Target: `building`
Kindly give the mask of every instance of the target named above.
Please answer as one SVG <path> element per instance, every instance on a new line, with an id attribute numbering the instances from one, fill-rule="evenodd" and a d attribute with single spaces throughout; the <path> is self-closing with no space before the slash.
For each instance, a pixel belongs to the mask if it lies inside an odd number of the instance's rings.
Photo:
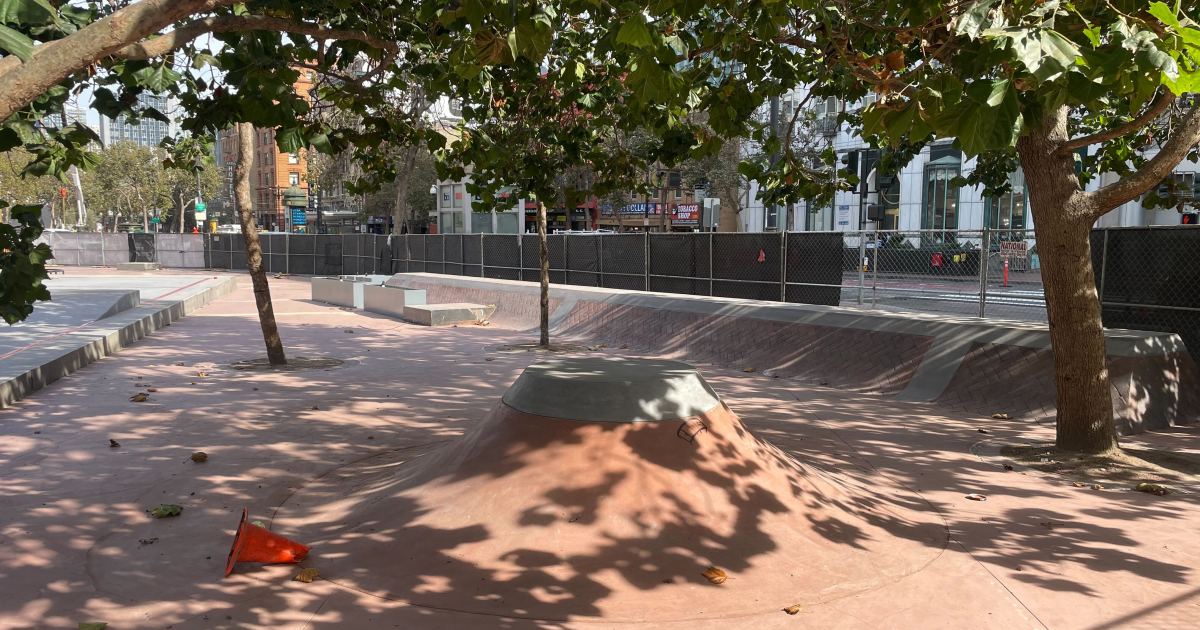
<path id="1" fill-rule="evenodd" d="M 858 174 L 861 180 L 858 190 L 835 192 L 833 203 L 820 206 L 796 203 L 787 222 L 790 231 L 927 230 L 1005 230 L 1014 236 L 1034 228 L 1022 170 L 1010 174 L 1011 191 L 999 197 L 985 196 L 982 187 L 956 186 L 951 181 L 974 170 L 976 160 L 967 158 L 948 141 L 938 141 L 927 147 L 895 175 L 882 174 L 875 167 L 879 153 L 837 119 L 838 113 L 863 107 L 867 102 L 847 103 L 831 96 L 813 105 L 818 133 L 835 152 L 840 167 Z M 1186 220 L 1176 209 L 1148 209 L 1138 200 L 1122 205 L 1097 221 L 1097 227 L 1176 225 Z M 740 231 L 776 230 L 786 211 L 764 207 L 758 197 L 758 182 L 750 182 L 743 197 Z M 1200 197 L 1200 189 L 1194 185 L 1200 165 L 1185 161 L 1176 168 L 1175 180 L 1184 183 L 1175 194 Z M 807 94 L 803 88 L 782 97 L 782 108 L 786 113 L 788 103 L 800 103 Z M 1117 179 L 1115 174 L 1105 173 L 1088 183 L 1087 190 L 1094 190 Z"/>
<path id="2" fill-rule="evenodd" d="M 278 150 L 274 129 L 254 128 L 254 159 L 250 177 L 251 192 L 256 223 L 263 231 L 315 232 L 319 212 L 309 207 L 316 199 L 308 195 L 306 150 L 288 153 Z M 238 144 L 235 128 L 220 131 L 215 146 L 217 164 L 225 183 L 223 187 L 231 202 L 229 207 L 235 210 L 234 172 L 238 156 Z M 302 72 L 294 85 L 295 92 L 307 98 L 313 86 L 311 72 Z M 236 218 L 231 216 L 230 223 Z"/>
<path id="3" fill-rule="evenodd" d="M 101 115 L 100 120 L 100 135 L 106 147 L 119 142 L 130 142 L 149 147 L 157 147 L 166 138 L 172 135 L 172 127 L 170 123 L 142 116 L 137 122 L 130 122 L 124 115 L 114 120 Z M 137 96 L 138 109 L 153 108 L 167 117 L 170 113 L 168 97 L 143 92 Z"/>

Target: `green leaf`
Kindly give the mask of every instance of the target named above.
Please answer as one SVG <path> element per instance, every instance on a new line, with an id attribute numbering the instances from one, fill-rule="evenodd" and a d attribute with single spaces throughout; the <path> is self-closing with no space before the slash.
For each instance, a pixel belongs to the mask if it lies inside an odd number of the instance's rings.
<path id="1" fill-rule="evenodd" d="M 19 25 L 41 25 L 58 23 L 57 10 L 46 0 L 0 0 L 0 23 L 5 23 Z"/>
<path id="2" fill-rule="evenodd" d="M 294 153 L 299 151 L 305 147 L 306 143 L 304 139 L 303 130 L 299 127 L 282 127 L 277 130 L 275 135 L 276 141 L 279 151 L 287 153 Z"/>
<path id="3" fill-rule="evenodd" d="M 141 85 L 157 93 L 163 93 L 176 84 L 182 77 L 181 73 L 172 70 L 165 61 L 157 65 L 139 69 L 133 73 L 133 78 Z"/>
<path id="4" fill-rule="evenodd" d="M 645 49 L 653 47 L 654 41 L 643 14 L 639 10 L 635 10 L 620 28 L 616 36 L 616 43 L 632 47 Z"/>
<path id="5" fill-rule="evenodd" d="M 1179 29 L 1181 25 L 1175 13 L 1163 2 L 1152 2 L 1149 6 L 1149 13 L 1158 19 L 1164 24 L 1175 29 Z"/>
<path id="6" fill-rule="evenodd" d="M 160 504 L 146 511 L 155 518 L 159 519 L 172 517 L 180 515 L 183 511 L 183 507 L 175 504 Z"/>
<path id="7" fill-rule="evenodd" d="M 956 34 L 965 36 L 972 40 L 978 39 L 984 28 L 991 9 L 997 0 L 981 0 L 974 3 L 955 20 L 954 30 Z"/>
<path id="8" fill-rule="evenodd" d="M 79 622 L 77 626 L 78 630 L 105 630 L 109 625 L 105 622 Z"/>
<path id="9" fill-rule="evenodd" d="M 33 40 L 21 33 L 0 23 L 0 49 L 16 56 L 23 61 L 27 61 L 31 58 L 33 51 Z"/>

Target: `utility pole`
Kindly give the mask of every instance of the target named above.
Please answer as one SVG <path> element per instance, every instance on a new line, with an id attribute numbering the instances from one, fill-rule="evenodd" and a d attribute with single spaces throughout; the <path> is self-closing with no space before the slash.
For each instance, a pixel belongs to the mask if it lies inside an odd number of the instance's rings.
<path id="1" fill-rule="evenodd" d="M 769 103 L 769 123 L 772 137 L 778 140 L 779 124 L 779 116 L 780 102 L 778 96 L 771 96 Z M 769 227 L 770 217 L 776 213 L 776 207 L 773 203 L 770 208 L 764 207 L 764 212 L 766 216 L 764 218 L 765 227 Z M 770 158 L 770 165 L 773 169 L 777 164 L 780 158 L 778 151 L 774 151 Z M 778 229 L 778 217 L 776 217 L 776 226 Z"/>

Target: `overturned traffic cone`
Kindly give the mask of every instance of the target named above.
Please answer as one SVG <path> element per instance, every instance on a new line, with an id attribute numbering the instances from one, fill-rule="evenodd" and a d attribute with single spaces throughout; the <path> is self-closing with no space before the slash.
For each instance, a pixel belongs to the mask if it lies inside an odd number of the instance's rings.
<path id="1" fill-rule="evenodd" d="M 278 563 L 296 563 L 301 561 L 308 555 L 309 547 L 293 541 L 247 521 L 247 512 L 244 508 L 227 561 L 225 576 L 231 575 L 235 564 L 239 562 Z"/>

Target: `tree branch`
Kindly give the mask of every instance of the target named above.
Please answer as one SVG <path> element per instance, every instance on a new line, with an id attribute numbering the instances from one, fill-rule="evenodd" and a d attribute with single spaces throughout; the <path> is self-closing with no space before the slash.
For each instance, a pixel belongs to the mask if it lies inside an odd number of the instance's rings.
<path id="1" fill-rule="evenodd" d="M 1056 153 L 1060 156 L 1065 156 L 1074 151 L 1095 144 L 1099 144 L 1123 136 L 1140 129 L 1151 123 L 1169 108 L 1176 99 L 1176 95 L 1165 89 L 1139 116 L 1128 122 L 1108 130 L 1070 140 L 1062 144 Z"/>
<path id="2" fill-rule="evenodd" d="M 234 4 L 237 0 L 143 0 L 127 6 L 65 37 L 35 47 L 29 60 L 22 62 L 13 55 L 0 60 L 0 121 L 6 120 L 55 85 L 98 62 L 130 43 L 141 40 L 188 16 L 212 10 L 217 7 Z"/>
<path id="3" fill-rule="evenodd" d="M 264 16 L 243 15 L 239 16 L 214 16 L 195 20 L 154 38 L 126 46 L 115 52 L 112 56 L 120 59 L 142 60 L 162 56 L 185 45 L 200 36 L 211 33 L 224 33 L 263 30 L 302 34 L 323 40 L 345 40 L 360 41 L 384 51 L 393 52 L 398 50 L 396 43 L 383 40 L 359 31 L 332 29 L 310 23 L 296 22 L 288 19 Z"/>
<path id="4" fill-rule="evenodd" d="M 1110 210 L 1137 197 L 1166 178 L 1200 140 L 1200 106 L 1196 106 L 1189 111 L 1157 154 L 1134 173 L 1096 191 L 1083 194 L 1089 205 L 1090 214 L 1097 219 Z"/>

